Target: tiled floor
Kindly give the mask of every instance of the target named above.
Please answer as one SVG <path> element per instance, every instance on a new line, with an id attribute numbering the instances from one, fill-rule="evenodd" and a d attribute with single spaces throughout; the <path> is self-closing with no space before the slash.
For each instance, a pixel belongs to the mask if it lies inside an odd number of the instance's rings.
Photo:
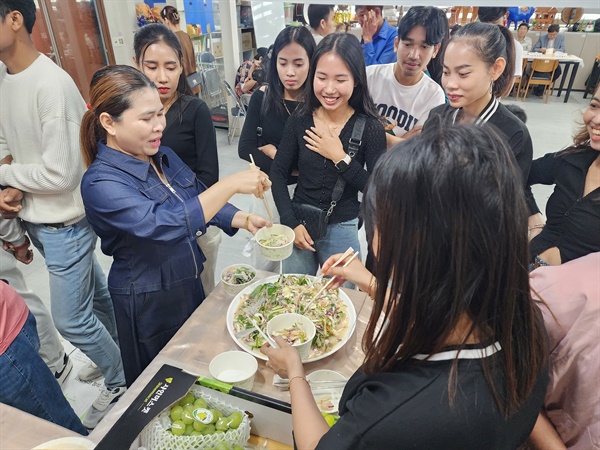
<path id="1" fill-rule="evenodd" d="M 534 143 L 534 158 L 539 157 L 549 152 L 557 151 L 569 144 L 576 123 L 581 123 L 581 111 L 590 101 L 582 98 L 582 93 L 572 93 L 568 104 L 563 104 L 563 98 L 551 97 L 547 105 L 543 100 L 534 97 L 528 98 L 526 102 L 515 102 L 524 109 L 528 116 L 527 124 Z M 221 172 L 221 177 L 246 169 L 247 163 L 237 157 L 237 137 L 232 145 L 228 145 L 226 131 L 218 129 L 217 134 Z M 217 277 L 222 269 L 233 263 L 249 262 L 240 254 L 249 236 L 247 232 L 241 231 L 234 238 L 224 237 L 220 248 L 217 266 Z M 42 256 L 36 252 L 34 261 L 28 266 L 21 266 L 26 278 L 29 288 L 36 292 L 49 305 L 48 277 Z M 72 399 L 70 392 L 78 392 L 75 377 L 79 363 L 64 387 L 68 398 L 73 401 L 79 414 L 85 411 L 95 398 L 95 391 L 91 390 L 88 398 L 82 398 Z M 534 193 L 542 210 L 553 187 L 534 187 Z M 233 204 L 242 209 L 249 207 L 250 197 L 237 195 L 232 200 Z M 108 272 L 112 259 L 103 255 L 98 247 L 96 252 L 103 268 Z M 505 104 L 515 103 L 514 99 L 503 100 Z M 95 383 L 98 389 L 99 384 Z"/>

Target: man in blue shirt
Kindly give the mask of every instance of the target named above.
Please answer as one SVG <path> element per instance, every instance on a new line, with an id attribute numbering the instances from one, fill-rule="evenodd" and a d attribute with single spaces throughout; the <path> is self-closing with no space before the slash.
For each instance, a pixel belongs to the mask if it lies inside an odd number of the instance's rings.
<path id="1" fill-rule="evenodd" d="M 384 64 L 396 62 L 397 58 L 394 46 L 394 42 L 397 36 L 397 29 L 388 23 L 382 16 L 382 6 L 364 5 L 358 5 L 356 8 L 356 16 L 362 28 L 362 38 L 361 42 L 363 49 L 366 66 L 377 64 Z"/>

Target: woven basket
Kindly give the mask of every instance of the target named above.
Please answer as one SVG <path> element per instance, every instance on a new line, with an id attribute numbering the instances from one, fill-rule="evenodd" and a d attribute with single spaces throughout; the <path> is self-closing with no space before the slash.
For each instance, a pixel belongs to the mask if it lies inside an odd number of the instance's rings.
<path id="1" fill-rule="evenodd" d="M 193 436 L 175 436 L 169 430 L 171 421 L 169 417 L 170 412 L 170 408 L 164 411 L 145 428 L 140 435 L 141 441 L 141 445 L 145 447 L 149 450 L 181 450 L 194 449 L 201 450 L 207 448 L 212 448 L 222 441 L 227 442 L 231 447 L 235 444 L 244 447 L 250 436 L 250 420 L 246 413 L 242 410 L 210 396 L 201 390 L 199 386 L 194 386 L 189 390 L 197 397 L 202 397 L 207 403 L 209 408 L 219 409 L 225 415 L 229 415 L 235 411 L 242 413 L 243 419 L 239 427 L 233 430 L 229 430 L 225 433 L 216 433 L 211 435 Z"/>

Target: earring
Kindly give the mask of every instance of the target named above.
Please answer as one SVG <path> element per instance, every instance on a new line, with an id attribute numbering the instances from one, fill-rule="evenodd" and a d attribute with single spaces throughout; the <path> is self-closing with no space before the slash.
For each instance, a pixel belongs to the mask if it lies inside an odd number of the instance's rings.
<path id="1" fill-rule="evenodd" d="M 490 86 L 490 93 L 493 93 L 494 80 L 492 80 Z"/>

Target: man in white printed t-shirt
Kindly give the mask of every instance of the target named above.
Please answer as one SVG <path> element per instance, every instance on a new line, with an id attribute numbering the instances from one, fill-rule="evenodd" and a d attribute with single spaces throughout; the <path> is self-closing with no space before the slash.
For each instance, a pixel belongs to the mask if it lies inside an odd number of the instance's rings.
<path id="1" fill-rule="evenodd" d="M 439 51 L 442 41 L 448 30 L 447 19 L 443 11 L 434 7 L 415 6 L 410 8 L 398 24 L 398 36 L 395 41 L 395 48 L 397 55 L 397 62 L 388 64 L 367 66 L 368 88 L 380 114 L 387 119 L 386 134 L 388 148 L 403 140 L 416 134 L 428 117 L 430 110 L 445 102 L 445 96 L 441 87 L 424 73 L 430 61 Z"/>

